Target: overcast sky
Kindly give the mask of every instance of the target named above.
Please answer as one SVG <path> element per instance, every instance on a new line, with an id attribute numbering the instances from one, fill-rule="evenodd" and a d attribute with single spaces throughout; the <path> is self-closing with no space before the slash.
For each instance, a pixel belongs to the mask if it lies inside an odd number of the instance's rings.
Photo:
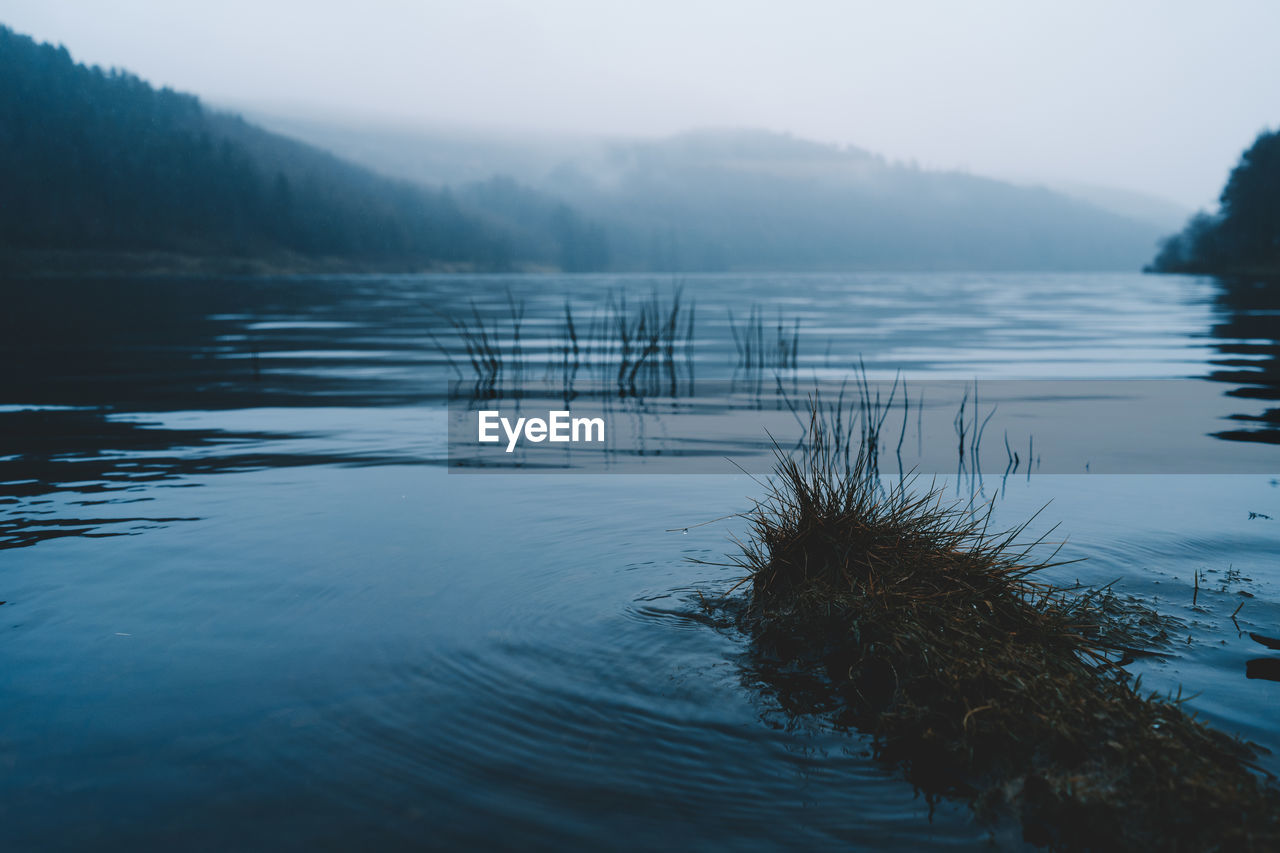
<path id="1" fill-rule="evenodd" d="M 1145 191 L 1195 208 L 1212 204 L 1232 163 L 1260 130 L 1280 125 L 1280 3 L 1248 0 L 1214 2 L 906 2 L 643 0 L 621 3 L 604 0 L 364 0 L 360 3 L 300 0 L 0 0 L 0 21 L 39 40 L 64 43 L 79 61 L 129 69 L 152 82 L 192 92 L 212 102 L 364 121 L 459 123 L 503 128 L 654 136 L 704 126 L 761 126 L 827 142 L 852 143 L 897 160 L 1026 180 L 1083 182 Z"/>

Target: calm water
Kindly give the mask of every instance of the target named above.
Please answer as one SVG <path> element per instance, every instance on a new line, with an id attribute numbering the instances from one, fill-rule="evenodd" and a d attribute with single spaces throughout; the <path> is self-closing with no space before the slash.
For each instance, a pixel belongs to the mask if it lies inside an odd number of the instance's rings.
<path id="1" fill-rule="evenodd" d="M 932 803 L 872 758 L 862 737 L 780 711 L 739 640 L 696 619 L 696 590 L 728 589 L 733 572 L 687 562 L 722 559 L 741 524 L 733 520 L 668 532 L 748 508 L 759 487 L 744 476 L 451 474 L 445 435 L 447 383 L 472 372 L 451 316 L 510 325 L 512 302 L 524 305 L 520 357 L 538 377 L 554 373 L 567 300 L 583 328 L 603 321 L 610 298 L 670 297 L 670 278 L 460 277 L 6 282 L 0 409 L 0 653 L 5 702 L 0 729 L 0 816 L 6 849 L 108 847 L 160 849 L 419 847 L 423 844 L 585 848 L 986 847 L 992 833 L 973 824 L 963 803 Z M 1274 386 L 1280 361 L 1280 292 L 1248 284 L 1137 275 L 940 275 L 686 277 L 682 296 L 697 318 L 681 369 L 712 380 L 741 374 L 733 329 L 754 305 L 798 334 L 793 371 L 828 378 L 846 375 L 859 355 L 870 372 L 928 378 L 1192 378 L 1222 392 L 1225 437 L 1195 437 L 1257 450 L 1257 474 L 1226 476 L 1039 476 L 1012 478 L 997 503 L 997 517 L 1013 524 L 1052 500 L 1043 517 L 1069 536 L 1063 580 L 1114 581 L 1184 623 L 1174 651 L 1141 667 L 1147 687 L 1194 694 L 1188 705 L 1217 725 L 1280 751 L 1280 683 L 1255 676 L 1268 652 L 1246 632 L 1280 635 L 1280 519 Z M 997 842 L 1016 847 L 1017 831 L 998 830 Z"/>

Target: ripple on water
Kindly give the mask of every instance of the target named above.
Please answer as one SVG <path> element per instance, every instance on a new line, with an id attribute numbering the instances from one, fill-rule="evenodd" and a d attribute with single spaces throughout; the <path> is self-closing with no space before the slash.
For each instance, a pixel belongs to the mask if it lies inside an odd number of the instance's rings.
<path id="1" fill-rule="evenodd" d="M 658 844 L 770 849 L 794 846 L 888 848 L 925 844 L 974 848 L 986 844 L 989 834 L 973 825 L 963 805 L 932 805 L 900 778 L 899 772 L 872 759 L 863 738 L 819 726 L 808 728 L 767 726 L 768 702 L 745 684 L 734 641 L 712 630 L 681 607 L 685 589 L 666 596 L 672 606 L 654 606 L 655 594 L 591 630 L 592 643 L 581 643 L 581 631 L 545 636 L 537 623 L 524 623 L 481 648 L 422 649 L 410 658 L 386 648 L 386 659 L 369 671 L 367 680 L 379 686 L 315 705 L 318 724 L 307 733 L 323 741 L 332 765 L 332 798 L 351 807 L 350 790 L 360 790 L 358 808 L 370 819 L 391 820 L 396 832 L 411 839 L 427 821 L 438 843 L 466 843 L 483 835 L 487 844 L 650 848 Z M 313 742 L 281 747 L 276 758 L 299 773 L 316 773 L 306 759 L 320 751 Z M 353 774 L 369 784 L 352 785 Z"/>

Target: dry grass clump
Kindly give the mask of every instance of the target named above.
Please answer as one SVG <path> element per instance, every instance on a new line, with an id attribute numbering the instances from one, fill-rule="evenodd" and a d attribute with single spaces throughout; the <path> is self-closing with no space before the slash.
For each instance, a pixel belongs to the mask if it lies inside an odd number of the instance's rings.
<path id="1" fill-rule="evenodd" d="M 988 531 L 987 519 L 946 504 L 936 490 L 915 494 L 910 483 L 887 489 L 860 452 L 852 460 L 829 425 L 813 415 L 807 451 L 798 460 L 781 454 L 770 492 L 750 515 L 752 530 L 740 561 L 750 572 L 750 592 L 738 620 L 752 638 L 752 648 L 776 672 L 806 670 L 819 676 L 822 691 L 789 697 L 795 709 L 832 710 L 840 721 L 875 735 L 881 756 L 903 763 L 911 779 L 927 790 L 971 796 L 984 819 L 1011 815 L 1021 820 L 1027 841 L 1067 849 L 1280 850 L 1280 798 L 1250 770 L 1251 748 L 1192 719 L 1176 702 L 1142 694 L 1120 664 L 1162 640 L 1159 618 L 1143 607 L 1122 604 L 1111 592 L 1056 587 L 1036 577 L 1052 561 L 1032 559 L 1031 549 L 1014 544 L 1026 527 L 997 535 Z"/>

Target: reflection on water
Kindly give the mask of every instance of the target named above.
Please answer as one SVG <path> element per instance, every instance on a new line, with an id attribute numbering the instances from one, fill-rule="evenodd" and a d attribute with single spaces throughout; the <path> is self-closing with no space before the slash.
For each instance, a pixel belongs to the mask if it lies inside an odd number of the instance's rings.
<path id="1" fill-rule="evenodd" d="M 404 277 L 4 282 L 7 311 L 0 315 L 0 515 L 7 723 L 0 739 L 0 818 L 14 847 L 420 847 L 423 843 L 559 847 L 983 847 L 988 837 L 958 805 L 929 803 L 853 736 L 795 715 L 741 677 L 741 645 L 689 616 L 689 589 L 728 589 L 725 571 L 685 559 L 721 560 L 737 522 L 701 523 L 745 508 L 758 487 L 745 477 L 452 476 L 445 471 L 448 383 L 473 370 L 453 317 L 480 317 L 489 330 L 506 326 L 518 301 L 522 371 L 540 383 L 564 375 L 567 303 L 573 307 L 580 377 L 617 379 L 618 361 L 592 344 L 620 292 L 671 302 L 675 284 L 664 277 Z M 1274 292 L 1154 275 L 691 276 L 682 283 L 679 335 L 669 335 L 679 401 L 695 414 L 699 383 L 729 381 L 746 397 L 771 398 L 779 378 L 841 379 L 859 359 L 876 378 L 1207 377 L 1244 399 L 1275 364 Z M 1237 477 L 1039 477 L 1010 481 L 997 512 L 1017 522 L 1051 499 L 1084 582 L 1116 581 L 1187 622 L 1177 656 L 1137 665 L 1154 690 L 1186 685 L 1203 717 L 1277 749 L 1268 654 L 1247 635 L 1280 631 L 1276 566 L 1280 493 L 1269 472 Z M 665 336 L 636 372 L 625 403 L 643 402 L 650 380 L 670 388 Z M 648 347 L 649 322 L 628 332 L 631 366 Z M 1230 424 L 1224 432 L 1270 430 L 1267 420 Z"/>
<path id="2" fill-rule="evenodd" d="M 1213 360 L 1212 378 L 1235 385 L 1229 393 L 1241 399 L 1263 401 L 1259 404 L 1267 408 L 1235 415 L 1239 425 L 1216 434 L 1230 440 L 1280 443 L 1280 408 L 1275 405 L 1280 399 L 1280 281 L 1220 280 L 1216 282 L 1215 307 L 1216 321 L 1211 332 L 1220 355 Z"/>

